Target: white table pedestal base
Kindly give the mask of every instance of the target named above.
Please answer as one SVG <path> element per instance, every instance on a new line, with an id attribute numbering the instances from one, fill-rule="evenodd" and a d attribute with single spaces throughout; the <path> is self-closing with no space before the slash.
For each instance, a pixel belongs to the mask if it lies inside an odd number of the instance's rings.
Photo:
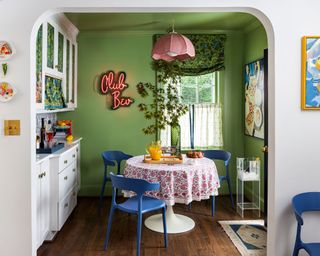
<path id="1" fill-rule="evenodd" d="M 189 231 L 193 229 L 195 225 L 195 222 L 190 218 L 186 216 L 174 213 L 173 208 L 170 204 L 169 206 L 168 204 L 166 213 L 167 229 L 167 233 L 172 234 L 181 233 Z M 151 230 L 158 232 L 163 233 L 163 225 L 162 214 L 157 214 L 147 218 L 144 223 L 145 223 L 145 226 Z"/>

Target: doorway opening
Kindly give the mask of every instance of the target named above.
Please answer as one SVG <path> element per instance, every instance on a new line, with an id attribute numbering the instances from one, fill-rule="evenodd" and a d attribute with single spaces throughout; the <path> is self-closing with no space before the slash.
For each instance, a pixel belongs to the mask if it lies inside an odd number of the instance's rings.
<path id="1" fill-rule="evenodd" d="M 245 85 L 244 81 L 245 65 L 260 59 L 265 59 L 265 67 L 268 67 L 267 56 L 264 50 L 268 48 L 267 32 L 257 18 L 249 14 L 232 12 L 224 13 L 114 13 L 84 13 L 66 12 L 66 17 L 79 29 L 78 44 L 79 49 L 77 62 L 78 68 L 77 98 L 78 106 L 74 112 L 57 112 L 56 119 L 72 120 L 80 126 L 73 128 L 76 133 L 92 142 L 99 140 L 98 132 L 92 133 L 87 129 L 85 124 L 89 122 L 97 127 L 104 124 L 92 119 L 94 113 L 101 116 L 96 119 L 110 118 L 109 123 L 115 118 L 122 121 L 114 129 L 122 131 L 120 126 L 127 126 L 133 121 L 129 118 L 130 109 L 106 117 L 106 108 L 103 102 L 103 110 L 97 111 L 97 106 L 93 102 L 100 102 L 91 86 L 99 73 L 112 69 L 125 70 L 131 77 L 129 81 L 132 88 L 142 80 L 154 80 L 154 74 L 150 67 L 150 50 L 152 46 L 152 35 L 166 32 L 170 25 L 174 16 L 176 30 L 184 34 L 227 34 L 225 49 L 225 70 L 219 72 L 216 87 L 213 91 L 223 107 L 223 148 L 232 152 L 232 160 L 230 166 L 232 183 L 231 188 L 236 198 L 238 192 L 236 187 L 237 173 L 236 157 L 258 157 L 262 160 L 260 181 L 261 185 L 259 200 L 262 212 L 267 212 L 267 187 L 268 180 L 265 157 L 267 157 L 266 152 L 261 154 L 261 148 L 268 145 L 267 141 L 268 127 L 264 126 L 265 132 L 264 137 L 265 141 L 255 137 L 245 135 L 244 124 L 246 118 L 245 113 Z M 90 146 L 87 142 L 86 148 L 82 148 L 82 152 L 91 150 L 92 154 L 81 154 L 81 196 L 95 196 L 100 189 L 101 171 L 102 166 L 99 158 L 104 146 L 95 143 Z M 141 128 L 139 124 L 134 123 L 141 137 L 141 145 L 134 144 L 129 151 L 139 155 L 141 146 L 145 146 L 151 138 L 141 136 Z M 122 148 L 127 146 L 120 143 L 118 135 L 108 139 L 112 147 Z M 268 124 L 267 105 L 260 105 L 263 123 Z M 226 184 L 222 184 L 219 194 L 225 194 L 229 192 Z M 268 103 L 267 94 L 268 90 L 264 89 L 264 103 Z M 142 122 L 141 115 L 137 112 L 132 116 Z M 255 193 L 248 188 L 244 188 L 245 192 L 251 196 Z M 254 124 L 254 128 L 263 128 L 257 120 Z M 258 115 L 258 110 L 252 109 L 252 115 Z M 63 53 L 67 54 L 67 38 Z M 32 77 L 36 74 L 35 70 L 31 70 Z M 37 111 L 42 114 L 47 114 L 46 111 Z M 136 135 L 128 133 L 128 138 Z M 234 22 L 225 22 L 229 18 Z M 133 88 L 130 93 L 135 96 Z M 139 54 L 132 54 L 135 50 Z M 266 70 L 265 77 L 269 77 Z M 218 170 L 222 168 L 218 163 Z M 36 76 L 32 80 L 36 82 Z M 265 80 L 264 85 L 269 84 Z M 96 149 L 92 151 L 94 144 Z M 196 211 L 195 206 L 191 207 Z M 262 41 L 257 42 L 257 38 Z M 71 56 L 70 61 L 74 61 Z"/>

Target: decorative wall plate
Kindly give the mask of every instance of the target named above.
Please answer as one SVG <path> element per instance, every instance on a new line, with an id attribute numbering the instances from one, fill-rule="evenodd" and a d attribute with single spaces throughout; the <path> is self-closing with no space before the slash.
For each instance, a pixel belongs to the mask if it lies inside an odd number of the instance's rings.
<path id="1" fill-rule="evenodd" d="M 14 50 L 10 44 L 6 41 L 0 41 L 0 61 L 4 61 L 9 59 L 14 53 Z"/>
<path id="2" fill-rule="evenodd" d="M 0 82 L 0 102 L 7 102 L 11 100 L 17 92 L 16 88 L 13 87 L 13 86 L 6 82 Z"/>

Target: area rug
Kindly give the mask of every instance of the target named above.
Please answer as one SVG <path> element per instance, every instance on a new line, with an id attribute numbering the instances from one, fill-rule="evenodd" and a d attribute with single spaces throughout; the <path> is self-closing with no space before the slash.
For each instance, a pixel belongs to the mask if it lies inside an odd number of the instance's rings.
<path id="1" fill-rule="evenodd" d="M 219 223 L 227 234 L 242 256 L 265 256 L 266 254 L 267 237 L 267 233 L 263 225 L 263 220 L 238 220 L 236 221 L 219 221 Z"/>

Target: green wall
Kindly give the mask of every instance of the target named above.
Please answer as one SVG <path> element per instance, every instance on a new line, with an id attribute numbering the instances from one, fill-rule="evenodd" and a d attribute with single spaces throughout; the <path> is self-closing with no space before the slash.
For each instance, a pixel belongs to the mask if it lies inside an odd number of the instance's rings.
<path id="1" fill-rule="evenodd" d="M 129 154 L 136 155 L 144 153 L 146 144 L 150 142 L 153 138 L 142 133 L 142 129 L 146 124 L 144 117 L 137 109 L 140 99 L 136 91 L 136 84 L 141 81 L 148 81 L 154 83 L 155 77 L 150 65 L 150 57 L 152 37 L 148 35 L 137 35 L 115 34 L 96 32 L 81 32 L 78 38 L 78 108 L 73 112 L 59 114 L 59 118 L 64 119 L 73 119 L 74 133 L 77 137 L 83 137 L 81 144 L 81 195 L 98 195 L 101 187 L 104 168 L 101 153 L 106 150 L 121 150 Z M 130 87 L 123 91 L 123 95 L 132 97 L 136 100 L 130 107 L 122 108 L 115 110 L 110 110 L 111 96 L 102 95 L 98 93 L 97 89 L 98 79 L 100 75 L 108 70 L 121 71 L 125 71 L 127 76 L 126 82 Z"/>
<path id="2" fill-rule="evenodd" d="M 231 177 L 233 195 L 236 191 L 236 157 L 244 155 L 244 148 L 243 127 L 242 123 L 243 117 L 243 108 L 241 107 L 242 103 L 242 72 L 243 60 L 244 34 L 240 32 L 227 33 L 227 39 L 225 49 L 225 69 L 222 73 L 221 78 L 220 97 L 223 108 L 223 125 L 224 149 L 229 151 L 232 155 L 229 170 Z M 227 185 L 225 181 L 221 186 L 218 194 L 224 194 L 228 193 Z M 223 175 L 225 170 L 220 163 L 218 166 L 219 175 Z"/>
<path id="3" fill-rule="evenodd" d="M 243 65 L 259 59 L 263 58 L 264 54 L 264 51 L 267 47 L 267 36 L 265 31 L 262 25 L 260 25 L 253 30 L 249 31 L 245 34 L 244 62 Z M 261 198 L 260 196 L 262 210 L 264 206 L 264 168 L 263 170 L 264 164 L 264 156 L 261 150 L 264 145 L 264 140 L 248 136 L 244 136 L 244 156 L 253 156 L 258 157 L 262 160 L 261 163 Z M 248 187 L 247 190 L 251 190 Z M 244 107 L 244 102 L 243 105 Z"/>
<path id="4" fill-rule="evenodd" d="M 137 109 L 137 105 L 142 100 L 138 97 L 135 86 L 139 81 L 155 83 L 155 75 L 150 66 L 151 59 L 150 54 L 152 43 L 152 34 L 117 32 L 81 32 L 78 38 L 78 45 L 79 49 L 78 58 L 78 108 L 73 112 L 59 114 L 59 119 L 72 119 L 74 123 L 74 136 L 83 137 L 81 155 L 81 189 L 80 194 L 85 196 L 98 195 L 100 191 L 103 174 L 103 164 L 100 153 L 106 150 L 113 150 L 117 149 L 133 155 L 144 154 L 146 145 L 154 138 L 142 133 L 141 129 L 146 125 L 146 121 Z M 236 172 L 236 157 L 245 155 L 245 142 L 249 145 L 246 138 L 243 134 L 243 69 L 245 53 L 245 34 L 241 32 L 227 31 L 227 39 L 225 49 L 225 71 L 220 72 L 221 87 L 220 92 L 220 98 L 223 105 L 223 116 L 224 148 L 232 153 L 232 159 L 230 168 L 233 190 L 235 194 Z M 129 88 L 122 94 L 135 98 L 135 103 L 129 107 L 111 111 L 109 105 L 110 96 L 100 95 L 95 89 L 98 76 L 103 72 L 108 70 L 123 71 L 127 72 L 127 81 Z M 220 194 L 229 193 L 225 182 L 219 191 Z M 218 163 L 218 170 L 220 175 L 224 173 L 224 167 Z"/>

